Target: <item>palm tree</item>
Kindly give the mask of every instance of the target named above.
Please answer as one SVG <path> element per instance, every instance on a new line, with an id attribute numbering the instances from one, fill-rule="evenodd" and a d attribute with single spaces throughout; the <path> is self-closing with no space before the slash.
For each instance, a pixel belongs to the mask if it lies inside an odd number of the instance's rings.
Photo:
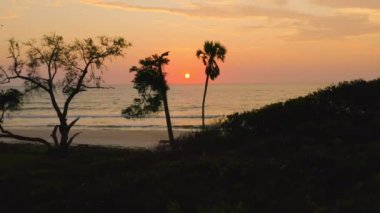
<path id="1" fill-rule="evenodd" d="M 170 54 L 166 52 L 158 56 L 157 54 L 139 61 L 140 66 L 138 67 L 135 66 L 130 69 L 130 72 L 135 72 L 135 76 L 133 81 L 134 87 L 139 93 L 139 98 L 134 98 L 134 103 L 122 111 L 122 113 L 125 117 L 129 119 L 138 118 L 142 118 L 148 114 L 158 112 L 161 108 L 163 102 L 168 132 L 169 141 L 172 146 L 174 143 L 174 139 L 167 97 L 167 92 L 169 89 L 165 78 L 166 74 L 161 67 L 168 64 L 170 60 L 166 57 Z"/>
<path id="2" fill-rule="evenodd" d="M 204 131 L 205 127 L 204 117 L 205 115 L 205 103 L 208 85 L 209 77 L 212 80 L 216 79 L 219 75 L 220 74 L 220 70 L 218 65 L 215 61 L 220 60 L 224 63 L 225 56 L 227 51 L 225 47 L 218 42 L 210 41 L 206 41 L 203 46 L 203 50 L 199 49 L 196 53 L 196 56 L 202 60 L 206 68 L 205 69 L 206 79 L 204 92 L 202 104 L 202 128 Z"/>

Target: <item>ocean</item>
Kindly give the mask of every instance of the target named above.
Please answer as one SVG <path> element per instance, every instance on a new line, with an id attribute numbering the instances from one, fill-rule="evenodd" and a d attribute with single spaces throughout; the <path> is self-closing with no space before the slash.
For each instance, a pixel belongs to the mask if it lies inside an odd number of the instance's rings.
<path id="1" fill-rule="evenodd" d="M 112 85 L 113 89 L 99 89 L 89 90 L 78 95 L 72 103 L 69 113 L 69 119 L 74 119 L 79 116 L 80 120 L 77 123 L 76 127 L 82 129 L 125 129 L 148 130 L 160 130 L 166 128 L 165 116 L 163 112 L 150 115 L 147 118 L 131 120 L 124 118 L 121 114 L 121 110 L 130 105 L 137 94 L 131 85 Z M 321 84 L 210 84 L 208 90 L 206 102 L 206 122 L 209 124 L 217 121 L 225 115 L 259 108 L 269 104 L 305 95 L 309 93 L 325 86 Z M 169 101 L 169 106 L 174 130 L 192 130 L 198 128 L 201 124 L 201 107 L 204 85 L 171 85 L 168 95 Z M 21 110 L 8 113 L 3 126 L 14 129 L 21 128 L 52 127 L 58 123 L 55 113 L 52 109 L 49 98 L 43 94 L 30 96 L 25 100 Z M 59 101 L 62 105 L 64 99 L 60 96 Z"/>

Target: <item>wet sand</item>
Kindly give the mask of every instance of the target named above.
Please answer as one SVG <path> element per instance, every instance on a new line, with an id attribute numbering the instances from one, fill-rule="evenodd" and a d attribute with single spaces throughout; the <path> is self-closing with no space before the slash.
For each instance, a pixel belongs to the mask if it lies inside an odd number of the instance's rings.
<path id="1" fill-rule="evenodd" d="M 74 141 L 73 145 L 78 144 L 100 145 L 109 146 L 129 147 L 146 148 L 150 148 L 158 145 L 160 140 L 168 140 L 167 131 L 165 130 L 129 130 L 107 129 L 101 129 L 97 130 L 91 129 L 72 129 L 71 135 L 78 132 L 82 132 Z M 53 141 L 50 136 L 52 129 L 42 128 L 40 129 L 9 129 L 12 133 L 32 137 L 40 137 L 45 139 L 49 141 Z M 186 131 L 174 131 L 174 136 L 177 137 L 182 134 L 186 134 Z M 17 142 L 13 139 L 1 139 L 1 141 L 8 142 Z"/>

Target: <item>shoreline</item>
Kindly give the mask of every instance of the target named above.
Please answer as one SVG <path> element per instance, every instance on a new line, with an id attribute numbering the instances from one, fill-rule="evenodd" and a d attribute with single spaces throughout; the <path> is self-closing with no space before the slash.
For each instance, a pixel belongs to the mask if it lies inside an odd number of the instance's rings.
<path id="1" fill-rule="evenodd" d="M 82 133 L 74 140 L 73 145 L 94 145 L 107 146 L 127 148 L 151 148 L 158 145 L 160 140 L 168 140 L 167 130 L 132 130 L 110 129 L 73 129 L 70 135 L 80 132 Z M 12 132 L 12 133 L 30 137 L 39 137 L 49 141 L 53 141 L 50 136 L 52 129 L 46 128 L 12 128 L 8 130 Z M 174 138 L 192 131 L 177 130 L 173 130 Z M 2 138 L 0 141 L 14 143 L 23 142 L 27 141 L 20 141 L 13 139 L 8 139 Z"/>

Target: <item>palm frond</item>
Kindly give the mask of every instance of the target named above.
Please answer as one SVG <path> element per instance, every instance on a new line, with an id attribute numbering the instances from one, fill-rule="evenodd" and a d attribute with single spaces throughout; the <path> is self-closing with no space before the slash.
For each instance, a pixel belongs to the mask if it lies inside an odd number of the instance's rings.
<path id="1" fill-rule="evenodd" d="M 196 56 L 199 58 L 204 55 L 206 54 L 201 50 L 199 49 L 198 51 L 197 49 Z"/>

